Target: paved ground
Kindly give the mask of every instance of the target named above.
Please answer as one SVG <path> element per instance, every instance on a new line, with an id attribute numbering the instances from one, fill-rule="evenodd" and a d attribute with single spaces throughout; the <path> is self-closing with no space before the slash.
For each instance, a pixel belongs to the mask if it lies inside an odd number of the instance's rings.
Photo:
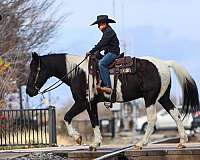
<path id="1" fill-rule="evenodd" d="M 103 145 L 95 152 L 88 151 L 88 146 L 74 146 L 58 147 L 36 148 L 30 149 L 26 149 L 6 150 L 0 151 L 0 160 L 3 159 L 17 159 L 28 160 L 45 159 L 54 160 L 52 159 L 59 160 L 63 160 L 68 159 L 65 157 L 68 157 L 72 159 L 91 159 L 96 158 L 115 151 L 126 146 L 122 145 Z M 190 143 L 186 144 L 187 148 L 182 150 L 181 151 L 176 149 L 177 144 L 173 143 L 174 144 L 150 144 L 143 149 L 142 151 L 138 152 L 139 151 L 134 151 L 133 148 L 130 149 L 126 151 L 126 155 L 130 156 L 133 155 L 138 155 L 142 156 L 147 155 L 151 153 L 151 157 L 153 154 L 154 156 L 162 153 L 168 155 L 168 154 L 172 155 L 179 154 L 183 154 L 187 153 L 188 156 L 189 152 L 191 154 L 196 154 L 197 151 L 200 155 L 200 143 Z"/>
<path id="2" fill-rule="evenodd" d="M 107 143 L 107 145 L 103 145 L 99 148 L 97 152 L 89 152 L 88 149 L 88 145 L 78 146 L 53 147 L 39 148 L 24 149 L 8 150 L 0 150 L 0 160 L 3 159 L 16 159 L 19 157 L 23 157 L 24 160 L 46 159 L 51 159 L 62 160 L 67 159 L 63 157 L 69 156 L 76 157 L 79 153 L 80 157 L 82 155 L 86 156 L 85 159 L 87 159 L 88 155 L 91 159 L 92 155 L 94 158 L 97 157 L 110 153 L 120 148 L 127 146 L 127 144 L 133 144 L 133 142 L 130 135 L 126 135 L 129 133 L 122 133 L 124 134 L 120 135 L 114 139 L 114 142 L 110 140 L 110 143 Z M 148 152 L 144 154 L 146 154 L 150 153 L 148 151 L 155 151 L 155 155 L 157 153 L 156 150 L 161 149 L 162 153 L 169 150 L 176 150 L 176 148 L 175 148 L 177 144 L 150 144 L 147 146 L 142 150 Z M 190 149 L 199 149 L 199 154 L 200 152 L 200 143 L 189 143 L 188 142 L 187 147 Z M 151 140 L 163 139 L 166 136 L 162 134 L 154 134 L 151 138 Z M 196 142 L 200 141 L 200 136 L 194 136 L 190 138 L 190 142 Z M 136 154 L 131 152 L 134 150 L 130 150 L 127 153 L 128 155 L 132 154 Z M 142 135 L 138 135 L 136 139 L 140 139 Z M 173 143 L 177 143 L 177 141 L 173 141 Z M 168 152 L 164 153 L 168 155 Z"/>

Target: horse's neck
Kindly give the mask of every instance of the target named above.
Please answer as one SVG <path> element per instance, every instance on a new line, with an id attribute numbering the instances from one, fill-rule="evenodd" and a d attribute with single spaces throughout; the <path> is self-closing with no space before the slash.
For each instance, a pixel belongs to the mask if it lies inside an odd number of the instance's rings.
<path id="1" fill-rule="evenodd" d="M 71 81 L 74 77 L 79 76 L 79 72 L 85 70 L 83 71 L 87 72 L 87 60 L 85 61 L 78 67 L 77 66 L 84 58 L 84 57 L 69 55 L 53 55 L 51 56 L 46 58 L 45 60 L 47 64 L 48 70 L 50 73 L 51 71 L 50 75 L 62 80 L 62 81 L 68 85 L 70 85 Z"/>
<path id="2" fill-rule="evenodd" d="M 50 77 L 55 77 L 62 80 L 62 81 L 68 85 L 69 85 L 68 82 L 68 78 L 63 78 L 66 74 L 67 70 L 66 65 L 66 61 L 64 53 L 63 55 L 53 55 L 47 56 L 43 58 L 43 62 L 45 63 L 45 68 L 46 66 L 49 73 Z"/>
<path id="3" fill-rule="evenodd" d="M 66 61 L 67 73 L 68 73 L 72 71 L 72 73 L 71 75 L 72 77 L 76 75 L 75 71 L 74 69 L 77 67 L 78 68 L 80 69 L 78 70 L 82 70 L 86 73 L 88 72 L 87 67 L 88 69 L 88 60 L 83 61 L 84 59 L 85 58 L 81 56 L 67 55 L 66 56 Z M 73 71 L 71 70 L 74 70 L 74 71 Z M 78 65 L 80 66 L 77 66 Z"/>

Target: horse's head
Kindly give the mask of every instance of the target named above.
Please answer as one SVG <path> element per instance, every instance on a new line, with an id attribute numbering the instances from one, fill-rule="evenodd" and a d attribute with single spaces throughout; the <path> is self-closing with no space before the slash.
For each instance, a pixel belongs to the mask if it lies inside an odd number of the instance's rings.
<path id="1" fill-rule="evenodd" d="M 26 92 L 30 97 L 36 96 L 41 88 L 47 80 L 49 77 L 47 67 L 43 63 L 40 56 L 38 56 L 38 54 L 34 52 L 33 54 L 32 52 L 32 60 L 30 64 L 30 73 L 28 79 L 27 85 Z"/>

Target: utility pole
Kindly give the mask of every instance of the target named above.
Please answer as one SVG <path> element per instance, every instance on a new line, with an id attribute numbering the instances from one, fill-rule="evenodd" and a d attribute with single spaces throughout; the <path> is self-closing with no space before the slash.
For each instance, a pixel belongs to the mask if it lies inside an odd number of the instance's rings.
<path id="1" fill-rule="evenodd" d="M 115 6 L 115 0 L 113 0 L 113 15 L 114 19 L 116 15 Z"/>
<path id="2" fill-rule="evenodd" d="M 29 103 L 29 98 L 27 94 L 26 95 L 26 108 L 30 108 Z"/>
<path id="3" fill-rule="evenodd" d="M 48 92 L 48 97 L 49 105 L 51 105 L 51 92 Z"/>
<path id="4" fill-rule="evenodd" d="M 20 109 L 23 109 L 23 105 L 22 92 L 22 87 L 23 86 L 19 85 L 19 95 L 20 105 Z"/>
<path id="5" fill-rule="evenodd" d="M 121 5 L 121 19 L 122 23 L 121 21 L 121 26 L 122 30 L 121 28 L 123 35 L 125 32 L 125 16 L 124 3 Z M 124 36 L 124 39 L 121 40 L 122 44 L 122 47 L 125 54 L 126 54 L 127 50 L 127 43 L 125 42 L 127 42 Z"/>

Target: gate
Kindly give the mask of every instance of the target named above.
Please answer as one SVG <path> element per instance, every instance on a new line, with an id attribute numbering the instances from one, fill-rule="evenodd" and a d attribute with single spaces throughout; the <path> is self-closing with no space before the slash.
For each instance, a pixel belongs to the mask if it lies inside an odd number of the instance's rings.
<path id="1" fill-rule="evenodd" d="M 0 146 L 16 146 L 23 145 L 27 146 L 38 145 L 47 145 L 52 146 L 56 145 L 57 141 L 56 136 L 56 120 L 55 107 L 53 106 L 49 106 L 49 108 L 45 109 L 26 109 L 4 110 L 0 110 Z"/>

